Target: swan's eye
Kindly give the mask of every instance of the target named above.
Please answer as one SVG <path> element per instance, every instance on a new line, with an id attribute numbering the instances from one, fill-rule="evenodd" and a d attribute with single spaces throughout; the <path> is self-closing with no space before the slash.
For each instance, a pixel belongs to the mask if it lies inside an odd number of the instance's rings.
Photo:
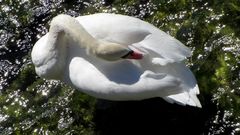
<path id="1" fill-rule="evenodd" d="M 121 58 L 125 59 L 129 58 L 127 57 L 132 55 L 131 54 L 135 51 L 131 50 L 128 52 L 128 53 L 121 57 Z"/>
<path id="2" fill-rule="evenodd" d="M 143 54 L 140 53 L 132 50 L 130 50 L 127 54 L 121 57 L 121 58 L 126 59 L 142 59 L 143 58 Z"/>

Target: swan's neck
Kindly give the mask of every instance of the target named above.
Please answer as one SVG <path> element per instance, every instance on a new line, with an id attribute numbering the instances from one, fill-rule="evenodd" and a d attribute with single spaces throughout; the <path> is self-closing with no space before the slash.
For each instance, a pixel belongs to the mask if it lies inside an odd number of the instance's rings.
<path id="1" fill-rule="evenodd" d="M 50 29 L 49 34 L 49 39 L 57 39 L 58 42 L 61 43 L 63 42 L 62 39 L 67 39 L 67 41 L 69 44 L 74 43 L 79 45 L 80 47 L 85 48 L 89 51 L 92 52 L 94 52 L 95 48 L 97 48 L 99 43 L 98 44 L 98 40 L 97 40 L 90 35 L 75 18 L 72 17 L 67 15 L 59 15 L 52 20 Z M 55 45 L 57 45 L 56 43 Z"/>
<path id="2" fill-rule="evenodd" d="M 52 41 L 51 45 L 55 46 L 60 49 L 63 50 L 62 48 L 72 44 L 77 45 L 82 48 L 86 49 L 87 53 L 90 53 L 95 56 L 105 60 L 111 61 L 115 61 L 121 59 L 121 55 L 122 56 L 126 55 L 129 51 L 129 49 L 119 44 L 105 41 L 98 40 L 91 36 L 76 19 L 70 16 L 66 15 L 59 15 L 52 20 L 50 29 L 49 34 L 49 40 L 53 40 Z M 66 43 L 62 46 L 60 45 L 64 43 Z"/>
<path id="3" fill-rule="evenodd" d="M 90 51 L 92 51 L 94 47 L 96 48 L 98 41 L 95 39 L 89 34 L 86 31 L 80 24 L 76 19 L 67 15 L 59 15 L 52 20 L 49 32 L 46 36 L 43 37 L 38 41 L 33 49 L 33 53 L 32 53 L 34 64 L 38 67 L 37 70 L 36 70 L 39 76 L 49 79 L 63 79 L 65 71 L 67 70 L 66 68 L 67 62 L 67 58 L 69 51 L 67 51 L 69 47 L 67 46 L 72 45 L 77 45 L 82 48 L 84 48 Z M 42 51 L 40 52 L 36 52 L 40 50 Z"/>

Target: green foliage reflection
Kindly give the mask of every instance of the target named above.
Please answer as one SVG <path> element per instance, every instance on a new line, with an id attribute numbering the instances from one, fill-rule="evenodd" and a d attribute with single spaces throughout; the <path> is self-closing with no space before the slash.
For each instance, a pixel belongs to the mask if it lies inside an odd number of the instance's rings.
<path id="1" fill-rule="evenodd" d="M 65 85 L 60 82 L 43 80 L 36 76 L 34 69 L 30 59 L 30 50 L 39 37 L 47 32 L 49 20 L 59 13 L 66 13 L 75 16 L 99 12 L 104 12 L 119 13 L 134 16 L 147 21 L 153 24 L 181 41 L 193 50 L 193 56 L 189 59 L 188 63 L 197 78 L 201 92 L 200 98 L 204 108 L 195 117 L 201 119 L 202 125 L 199 129 L 201 133 L 208 134 L 239 134 L 240 108 L 240 84 L 239 75 L 240 67 L 239 63 L 240 59 L 240 2 L 237 0 L 216 0 L 208 1 L 174 0 L 170 1 L 166 0 L 98 0 L 94 1 L 88 0 L 65 0 L 61 1 L 47 0 L 33 1 L 35 0 L 21 0 L 17 1 L 7 0 L 2 0 L 0 7 L 0 69 L 0 91 L 0 134 L 92 134 L 103 133 L 100 129 L 96 128 L 97 124 L 95 119 L 96 107 L 96 99 L 88 96 Z M 173 105 L 167 104 L 165 110 L 182 110 Z M 107 112 L 111 115 L 115 112 L 122 110 L 115 106 Z M 179 116 L 177 111 L 171 118 L 182 120 L 183 115 Z M 187 107 L 185 109 L 193 110 Z"/>

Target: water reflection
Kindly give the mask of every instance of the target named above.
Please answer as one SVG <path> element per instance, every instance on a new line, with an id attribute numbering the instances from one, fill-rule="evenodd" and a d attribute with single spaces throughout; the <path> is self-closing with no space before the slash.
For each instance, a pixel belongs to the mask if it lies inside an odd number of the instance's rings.
<path id="1" fill-rule="evenodd" d="M 199 1 L 191 2 L 170 0 L 172 1 L 140 0 L 121 1 L 107 0 L 65 0 L 61 1 L 49 0 L 42 0 L 38 1 L 28 0 L 10 1 L 12 0 L 0 0 L 0 79 L 0 134 L 32 133 L 41 134 L 61 134 L 65 133 L 74 134 L 80 133 L 85 134 L 93 134 L 95 131 L 101 133 L 107 133 L 105 126 L 113 127 L 122 126 L 125 121 L 129 121 L 128 127 L 134 125 L 136 121 L 143 125 L 147 123 L 150 126 L 142 126 L 142 128 L 154 127 L 149 118 L 154 119 L 167 130 L 171 130 L 166 125 L 170 127 L 177 122 L 176 126 L 184 126 L 183 122 L 187 119 L 191 124 L 188 126 L 194 126 L 196 121 L 199 127 L 197 131 L 207 134 L 238 134 L 240 129 L 240 108 L 239 110 L 240 83 L 239 60 L 240 50 L 239 29 L 239 17 L 238 19 L 240 5 L 234 0 L 230 2 L 206 1 Z M 66 86 L 60 82 L 43 80 L 37 77 L 30 60 L 29 53 L 34 43 L 43 35 L 47 32 L 49 20 L 59 13 L 66 13 L 75 16 L 86 14 L 95 13 L 96 12 L 107 12 L 120 13 L 137 17 L 146 20 L 170 34 L 176 37 L 182 42 L 193 49 L 193 57 L 189 60 L 189 64 L 197 77 L 201 90 L 201 97 L 203 104 L 203 110 L 197 110 L 187 107 L 186 108 L 165 103 L 160 99 L 156 99 L 140 102 L 98 102 L 95 109 L 95 99 L 80 93 Z M 157 116 L 160 114 L 164 116 Z"/>

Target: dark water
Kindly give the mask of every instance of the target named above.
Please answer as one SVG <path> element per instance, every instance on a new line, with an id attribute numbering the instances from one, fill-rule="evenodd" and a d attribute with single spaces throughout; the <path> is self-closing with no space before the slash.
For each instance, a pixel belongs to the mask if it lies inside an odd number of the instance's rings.
<path id="1" fill-rule="evenodd" d="M 234 135 L 240 134 L 240 83 L 239 79 L 240 39 L 240 0 L 216 0 L 210 1 L 170 0 L 172 1 L 158 0 L 132 0 L 128 1 L 124 0 L 88 0 L 84 1 L 80 0 L 20 0 L 16 1 L 6 0 L 0 0 L 0 117 L 0 134 L 95 134 L 122 134 L 136 133 L 186 134 L 204 134 L 208 135 L 217 134 L 225 134 Z M 189 59 L 188 64 L 197 78 L 200 87 L 201 93 L 199 97 L 203 105 L 202 109 L 172 105 L 158 98 L 146 100 L 138 102 L 119 102 L 97 101 L 93 98 L 76 91 L 57 81 L 43 80 L 36 76 L 30 57 L 30 51 L 34 44 L 40 37 L 46 33 L 49 26 L 49 21 L 58 14 L 63 13 L 69 14 L 73 16 L 96 13 L 98 12 L 119 13 L 137 17 L 153 24 L 178 39 L 193 50 L 193 56 Z"/>

